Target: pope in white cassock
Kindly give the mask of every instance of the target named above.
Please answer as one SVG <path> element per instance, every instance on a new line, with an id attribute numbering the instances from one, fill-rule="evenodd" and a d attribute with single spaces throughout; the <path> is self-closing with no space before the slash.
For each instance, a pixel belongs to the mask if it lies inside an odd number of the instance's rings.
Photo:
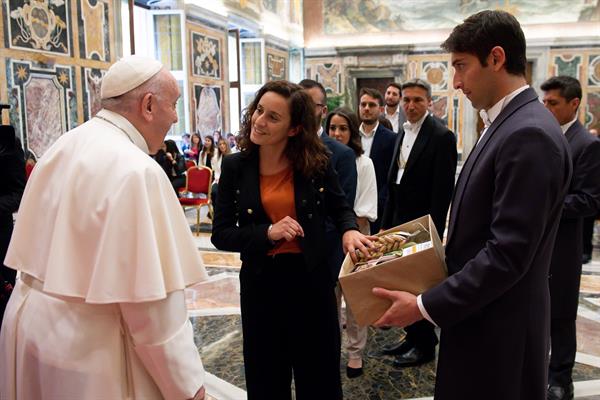
<path id="1" fill-rule="evenodd" d="M 106 74 L 101 87 L 102 109 L 94 118 L 60 137 L 39 161 L 27 185 L 6 259 L 6 265 L 21 272 L 5 313 L 0 340 L 0 399 L 7 399 L 204 399 L 204 370 L 193 340 L 193 331 L 186 312 L 183 288 L 207 278 L 187 223 L 166 174 L 149 155 L 159 149 L 170 126 L 177 121 L 176 104 L 180 95 L 176 80 L 158 61 L 131 55 L 115 63 Z"/>

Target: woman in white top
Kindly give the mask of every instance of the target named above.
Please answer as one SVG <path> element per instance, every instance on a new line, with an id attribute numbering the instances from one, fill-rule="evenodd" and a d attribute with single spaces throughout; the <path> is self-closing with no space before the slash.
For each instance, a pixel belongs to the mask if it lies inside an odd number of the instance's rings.
<path id="1" fill-rule="evenodd" d="M 216 199 L 219 179 L 220 179 L 222 160 L 226 155 L 231 154 L 231 150 L 226 139 L 222 138 L 218 140 L 217 149 L 214 153 L 211 163 L 213 168 L 213 182 L 211 190 L 211 201 L 213 205 L 216 204 Z"/>
<path id="2" fill-rule="evenodd" d="M 205 136 L 203 140 L 204 144 L 202 150 L 199 154 L 198 165 L 202 165 L 207 167 L 213 169 L 212 160 L 216 152 L 215 150 L 214 139 L 212 136 Z"/>
<path id="3" fill-rule="evenodd" d="M 328 135 L 353 149 L 356 155 L 357 179 L 357 187 L 354 205 L 354 210 L 357 217 L 357 222 L 361 233 L 369 235 L 369 222 L 377 220 L 377 190 L 375 170 L 372 160 L 363 154 L 359 130 L 359 124 L 355 113 L 346 107 L 340 107 L 331 112 L 327 117 L 325 128 Z M 367 328 L 358 326 L 350 309 L 346 306 L 346 324 L 348 363 L 346 371 L 349 378 L 353 378 L 362 375 L 362 354 L 367 338 Z M 341 304 L 341 293 L 338 289 L 338 304 Z"/>

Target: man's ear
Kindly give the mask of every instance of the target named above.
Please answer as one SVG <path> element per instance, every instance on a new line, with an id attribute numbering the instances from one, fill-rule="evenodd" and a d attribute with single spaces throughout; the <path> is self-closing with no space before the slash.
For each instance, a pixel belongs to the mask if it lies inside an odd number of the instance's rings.
<path id="1" fill-rule="evenodd" d="M 492 49 L 488 58 L 488 62 L 492 64 L 491 65 L 494 71 L 498 71 L 505 65 L 506 61 L 506 55 L 503 48 L 500 46 L 496 46 L 492 48 Z"/>
<path id="2" fill-rule="evenodd" d="M 142 97 L 141 104 L 141 114 L 144 119 L 148 121 L 152 121 L 153 117 L 152 112 L 154 105 L 156 99 L 155 98 L 152 93 L 147 93 Z"/>

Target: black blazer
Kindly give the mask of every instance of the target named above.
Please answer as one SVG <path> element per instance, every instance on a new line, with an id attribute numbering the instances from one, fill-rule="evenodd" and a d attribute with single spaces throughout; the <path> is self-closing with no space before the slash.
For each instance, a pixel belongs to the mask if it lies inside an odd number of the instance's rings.
<path id="1" fill-rule="evenodd" d="M 385 201 L 387 197 L 387 178 L 394 150 L 394 146 L 397 135 L 382 125 L 379 124 L 375 134 L 369 156 L 373 162 L 375 171 L 378 194 L 378 215 L 381 216 L 385 205 Z"/>
<path id="2" fill-rule="evenodd" d="M 220 250 L 240 252 L 244 267 L 260 270 L 268 251 L 273 247 L 267 236 L 267 228 L 272 222 L 266 214 L 263 208 L 260 196 L 259 165 L 258 149 L 251 153 L 243 152 L 233 154 L 223 159 L 221 176 L 218 191 L 211 241 Z M 341 232 L 353 229 L 357 231 L 356 217 L 352 209 L 346 202 L 333 168 L 329 163 L 324 175 L 306 179 L 299 173 L 294 173 L 294 193 L 297 219 L 304 231 L 304 238 L 298 238 L 308 270 L 318 267 L 326 268 L 326 255 L 329 250 L 325 241 L 325 219 L 330 216 Z"/>
<path id="3" fill-rule="evenodd" d="M 510 101 L 494 121 L 466 161 L 457 182 L 451 210 L 446 249 L 446 261 L 450 277 L 422 295 L 422 302 L 429 315 L 442 329 L 435 392 L 436 400 L 456 399 L 471 400 L 546 400 L 550 313 L 549 306 L 548 271 L 564 198 L 567 192 L 571 174 L 571 162 L 567 142 L 554 117 L 539 101 L 536 92 L 530 87 Z"/>
<path id="4" fill-rule="evenodd" d="M 353 205 L 356 195 L 357 179 L 356 156 L 353 150 L 349 147 L 328 136 L 324 133 L 322 133 L 321 138 L 323 142 L 327 147 L 330 152 L 330 162 L 338 177 L 340 185 L 345 195 L 347 204 Z"/>
<path id="5" fill-rule="evenodd" d="M 10 126 L 4 126 L 0 125 L 0 133 L 3 137 L 0 147 L 0 248 L 0 265 L 2 265 L 6 254 L 13 230 L 13 219 L 12 214 L 18 210 L 23 193 L 26 181 L 24 155 L 20 141 L 15 136 L 14 129 Z M 0 285 L 2 282 L 2 276 L 0 276 Z"/>
<path id="6" fill-rule="evenodd" d="M 550 281 L 551 314 L 553 318 L 576 318 L 579 299 L 580 278 L 582 267 L 582 233 L 583 217 L 593 216 L 597 215 L 600 208 L 600 141 L 589 133 L 577 120 L 567 131 L 565 135 L 570 147 L 573 165 L 573 174 L 568 194 L 565 198 L 563 210 L 555 243 L 550 271 Z"/>
<path id="7" fill-rule="evenodd" d="M 457 162 L 457 152 L 455 134 L 432 117 L 428 115 L 425 119 L 417 136 L 406 165 L 399 187 L 399 192 L 391 189 L 395 184 L 399 166 L 397 162 L 405 133 L 403 128 L 398 135 L 387 180 L 388 190 L 388 196 L 382 219 L 381 228 L 387 229 L 420 217 L 427 214 L 431 215 L 440 237 L 443 237 L 447 214 L 453 192 Z"/>

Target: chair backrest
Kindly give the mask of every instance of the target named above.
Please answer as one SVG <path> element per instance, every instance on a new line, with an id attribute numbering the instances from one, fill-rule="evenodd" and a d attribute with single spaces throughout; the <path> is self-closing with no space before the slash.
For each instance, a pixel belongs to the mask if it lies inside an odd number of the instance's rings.
<path id="1" fill-rule="evenodd" d="M 187 191 L 193 193 L 203 193 L 209 195 L 210 193 L 212 182 L 212 171 L 210 168 L 203 166 L 195 166 L 187 169 Z"/>
<path id="2" fill-rule="evenodd" d="M 188 169 L 196 166 L 196 164 L 195 160 L 193 160 L 189 159 L 185 161 L 186 169 L 186 170 Z"/>

